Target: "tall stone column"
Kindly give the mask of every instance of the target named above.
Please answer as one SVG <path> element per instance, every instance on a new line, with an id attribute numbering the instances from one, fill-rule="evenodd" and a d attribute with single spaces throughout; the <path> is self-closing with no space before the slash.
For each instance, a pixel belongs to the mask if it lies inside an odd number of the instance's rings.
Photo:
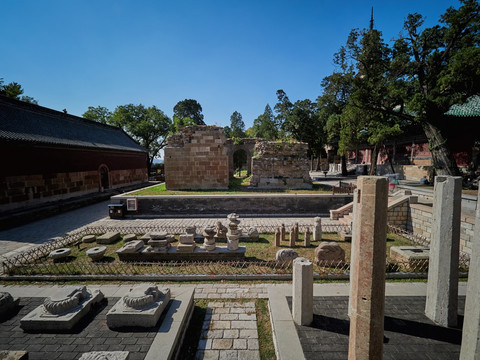
<path id="1" fill-rule="evenodd" d="M 293 262 L 293 283 L 292 306 L 293 320 L 300 325 L 310 325 L 313 320 L 313 265 L 311 261 L 305 258 L 296 258 Z"/>
<path id="2" fill-rule="evenodd" d="M 350 321 L 349 352 L 348 359 L 382 359 L 383 355 L 385 292 L 386 242 L 388 193 L 388 181 L 386 177 L 368 176 L 358 177 L 357 183 L 358 187 L 355 195 L 354 227 L 352 241 L 352 258 L 350 278 L 350 296 L 349 307 Z"/>
<path id="3" fill-rule="evenodd" d="M 430 254 L 425 312 L 426 316 L 436 323 L 443 326 L 456 326 L 457 322 L 458 300 L 458 275 L 461 208 L 461 197 L 462 177 L 436 176 L 435 180 L 432 219 L 432 227 L 430 245 Z"/>
<path id="4" fill-rule="evenodd" d="M 468 278 L 463 327 L 460 356 L 460 360 L 480 359 L 480 189 L 479 189 L 476 208 L 474 233 Z"/>

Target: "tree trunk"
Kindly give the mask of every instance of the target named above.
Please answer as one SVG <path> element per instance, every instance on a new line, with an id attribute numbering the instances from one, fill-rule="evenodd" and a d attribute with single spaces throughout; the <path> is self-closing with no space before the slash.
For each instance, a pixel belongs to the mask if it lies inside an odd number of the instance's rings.
<path id="1" fill-rule="evenodd" d="M 432 155 L 433 165 L 437 175 L 443 175 L 460 176 L 462 175 L 457 165 L 452 152 L 450 150 L 446 144 L 447 139 L 443 137 L 439 128 L 429 122 L 426 121 L 422 123 L 422 127 L 429 142 L 429 149 Z"/>
<path id="2" fill-rule="evenodd" d="M 379 152 L 379 147 L 376 143 L 372 152 L 371 161 L 371 165 L 369 175 L 372 176 L 376 175 L 377 161 L 378 156 Z"/>
<path id="3" fill-rule="evenodd" d="M 342 176 L 346 176 L 348 175 L 346 163 L 346 159 L 345 155 L 342 155 L 341 158 L 341 162 Z"/>

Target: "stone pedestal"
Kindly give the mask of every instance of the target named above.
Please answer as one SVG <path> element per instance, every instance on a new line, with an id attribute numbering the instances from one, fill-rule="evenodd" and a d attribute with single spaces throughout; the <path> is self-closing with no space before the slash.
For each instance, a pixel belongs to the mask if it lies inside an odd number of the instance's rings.
<path id="1" fill-rule="evenodd" d="M 215 236 L 217 232 L 217 231 L 216 227 L 212 226 L 209 226 L 205 227 L 203 232 L 204 240 L 204 244 L 203 246 L 205 250 L 209 251 L 213 251 L 216 247 L 216 243 Z"/>
<path id="2" fill-rule="evenodd" d="M 196 248 L 195 239 L 195 234 L 193 233 L 186 233 L 188 234 L 183 234 L 179 235 L 179 244 L 178 244 L 176 249 L 178 253 L 192 253 L 194 252 Z"/>
<path id="3" fill-rule="evenodd" d="M 20 327 L 25 330 L 31 330 L 35 331 L 42 330 L 68 330 L 75 326 L 81 318 L 89 312 L 92 305 L 99 302 L 103 299 L 103 294 L 98 290 L 89 291 L 85 286 L 67 286 L 60 289 L 53 295 L 45 300 L 43 305 L 39 306 L 20 320 Z"/>
<path id="4" fill-rule="evenodd" d="M 274 245 L 275 247 L 279 247 L 280 245 L 281 236 L 281 232 L 280 228 L 277 228 L 275 232 Z"/>
<path id="5" fill-rule="evenodd" d="M 470 265 L 467 288 L 462 336 L 460 356 L 460 360 L 480 359 L 480 189 L 479 191 L 477 201 L 475 219 L 474 238 L 475 240 L 472 245 L 472 252 L 470 261 Z"/>
<path id="6" fill-rule="evenodd" d="M 107 314 L 107 324 L 109 328 L 114 328 L 130 326 L 137 327 L 152 327 L 156 325 L 163 311 L 170 300 L 170 290 L 166 288 L 160 291 L 156 285 L 152 284 L 141 284 L 132 288 L 129 293 L 120 299 Z"/>
<path id="7" fill-rule="evenodd" d="M 383 353 L 385 290 L 386 242 L 387 218 L 388 186 L 388 178 L 373 176 L 358 177 L 357 183 L 358 187 L 354 199 L 354 227 L 352 243 L 352 254 L 350 280 L 350 293 L 349 312 L 350 316 L 349 359 L 382 359 Z"/>
<path id="8" fill-rule="evenodd" d="M 227 216 L 228 223 L 227 228 L 228 226 L 227 241 L 227 249 L 231 251 L 236 251 L 239 247 L 239 241 L 241 234 L 241 230 L 238 228 L 240 221 L 235 213 L 232 213 Z"/>
<path id="9" fill-rule="evenodd" d="M 292 306 L 292 313 L 294 321 L 299 325 L 310 325 L 313 320 L 313 265 L 310 260 L 303 258 L 296 258 L 293 262 L 293 283 Z"/>
<path id="10" fill-rule="evenodd" d="M 443 326 L 456 326 L 457 322 L 458 300 L 458 278 L 461 202 L 462 177 L 436 176 L 435 180 L 432 219 L 432 227 L 430 245 L 430 255 L 425 313 L 432 321 Z"/>

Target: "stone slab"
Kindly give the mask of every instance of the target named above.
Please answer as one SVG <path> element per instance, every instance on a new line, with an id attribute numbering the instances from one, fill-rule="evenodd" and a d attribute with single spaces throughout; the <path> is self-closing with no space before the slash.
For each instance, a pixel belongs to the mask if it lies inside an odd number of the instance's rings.
<path id="1" fill-rule="evenodd" d="M 98 237 L 97 238 L 97 244 L 111 244 L 121 239 L 120 233 L 118 232 L 108 232 Z"/>
<path id="2" fill-rule="evenodd" d="M 122 261 L 158 261 L 181 260 L 241 260 L 245 258 L 246 247 L 240 247 L 234 251 L 229 251 L 226 247 L 218 246 L 212 251 L 208 251 L 199 246 L 195 247 L 194 253 L 179 253 L 176 246 L 172 246 L 168 251 L 161 253 L 150 252 L 122 253 L 118 253 L 119 259 Z"/>
<path id="3" fill-rule="evenodd" d="M 129 357 L 129 352 L 127 351 L 91 351 L 93 352 L 89 352 L 83 353 L 79 360 L 127 360 L 131 357 Z"/>
<path id="4" fill-rule="evenodd" d="M 429 247 L 421 246 L 392 246 L 390 250 L 390 257 L 396 260 L 401 261 L 406 261 L 408 262 L 422 260 L 429 260 Z"/>
<path id="5" fill-rule="evenodd" d="M 149 290 L 152 289 L 158 293 L 158 287 L 152 284 L 140 284 L 140 285 L 133 287 L 128 294 L 120 299 L 107 314 L 107 325 L 111 328 L 116 328 L 129 326 L 138 327 L 152 327 L 156 325 L 163 311 L 169 302 L 170 300 L 170 289 L 166 288 L 159 290 L 161 291 L 160 296 L 156 299 L 150 294 Z M 138 306 L 132 307 L 127 305 L 128 299 L 138 299 L 145 298 L 150 296 L 150 300 L 142 306 Z"/>
<path id="6" fill-rule="evenodd" d="M 84 316 L 88 313 L 93 305 L 99 302 L 103 299 L 103 293 L 98 290 L 87 291 L 88 296 L 84 299 L 76 306 L 61 313 L 53 314 L 46 310 L 45 305 L 48 300 L 60 301 L 64 294 L 68 292 L 70 288 L 66 287 L 61 289 L 45 301 L 44 304 L 39 306 L 20 320 L 20 326 L 21 328 L 28 331 L 55 330 L 67 330 L 73 328 L 78 322 Z"/>
<path id="7" fill-rule="evenodd" d="M 0 350 L 0 360 L 28 360 L 28 352 L 26 351 L 12 351 Z"/>

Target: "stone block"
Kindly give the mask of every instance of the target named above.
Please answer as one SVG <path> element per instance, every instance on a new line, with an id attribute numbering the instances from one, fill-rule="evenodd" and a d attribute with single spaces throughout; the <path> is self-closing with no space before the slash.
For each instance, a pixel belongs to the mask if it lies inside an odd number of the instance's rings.
<path id="1" fill-rule="evenodd" d="M 62 248 L 54 250 L 53 251 L 49 253 L 49 258 L 53 259 L 54 260 L 58 260 L 66 258 L 71 254 L 71 249 L 69 248 Z"/>
<path id="2" fill-rule="evenodd" d="M 189 244 L 183 244 L 181 243 L 177 245 L 176 249 L 177 253 L 193 253 L 196 247 L 196 245 L 195 243 Z"/>
<path id="3" fill-rule="evenodd" d="M 285 264 L 292 263 L 294 259 L 298 258 L 298 254 L 295 250 L 289 248 L 285 249 L 282 249 L 276 252 L 276 259 L 277 263 L 281 264 Z"/>
<path id="4" fill-rule="evenodd" d="M 315 250 L 315 258 L 314 263 L 318 265 L 327 263 L 328 264 L 341 264 L 345 262 L 345 252 L 341 246 L 334 242 L 321 242 Z"/>
<path id="5" fill-rule="evenodd" d="M 103 299 L 103 294 L 98 290 L 89 291 L 85 286 L 67 286 L 60 289 L 53 295 L 45 300 L 43 304 L 39 306 L 20 320 L 20 327 L 25 330 L 30 331 L 53 330 L 67 330 L 73 328 L 78 322 L 84 316 L 88 313 L 93 305 L 99 302 Z"/>
<path id="6" fill-rule="evenodd" d="M 13 312 L 18 305 L 19 301 L 19 298 L 15 299 L 12 297 L 10 293 L 6 292 L 0 292 L 0 318 L 7 316 Z"/>
<path id="7" fill-rule="evenodd" d="M 420 260 L 424 260 L 428 261 L 429 257 L 429 248 L 422 246 L 392 246 L 390 250 L 390 256 L 391 258 L 401 262 L 408 262 L 411 266 Z"/>
<path id="8" fill-rule="evenodd" d="M 27 351 L 17 350 L 12 351 L 4 350 L 0 350 L 0 359 L 3 360 L 28 360 L 28 353 Z"/>
<path id="9" fill-rule="evenodd" d="M 136 234 L 126 234 L 125 236 L 124 234 L 123 241 L 126 243 L 130 241 L 137 240 L 137 238 Z"/>
<path id="10" fill-rule="evenodd" d="M 130 327 L 152 327 L 156 325 L 163 311 L 170 300 L 170 289 L 166 288 L 159 290 L 157 286 L 153 284 L 141 284 L 130 289 L 129 293 L 120 299 L 107 314 L 107 324 L 109 328 Z"/>
<path id="11" fill-rule="evenodd" d="M 127 360 L 131 357 L 129 357 L 129 352 L 127 351 L 93 351 L 91 352 L 83 353 L 79 360 Z"/>
<path id="12" fill-rule="evenodd" d="M 83 237 L 82 240 L 83 243 L 92 243 L 96 241 L 96 236 L 94 235 L 87 235 Z"/>
<path id="13" fill-rule="evenodd" d="M 310 325 L 313 320 L 313 266 L 310 260 L 303 258 L 296 258 L 293 262 L 293 283 L 292 306 L 292 315 L 295 322 L 299 325 Z"/>
<path id="14" fill-rule="evenodd" d="M 115 252 L 118 254 L 123 253 L 135 253 L 140 250 L 144 247 L 144 242 L 141 240 L 134 240 L 128 242 L 123 246 Z"/>
<path id="15" fill-rule="evenodd" d="M 121 236 L 119 232 L 108 232 L 98 237 L 97 238 L 97 244 L 111 244 L 121 239 Z"/>
<path id="16" fill-rule="evenodd" d="M 101 247 L 96 247 L 89 249 L 86 251 L 86 255 L 92 259 L 92 261 L 97 261 L 102 259 L 107 249 L 105 246 L 99 246 Z"/>
<path id="17" fill-rule="evenodd" d="M 191 234 L 183 234 L 179 235 L 179 243 L 182 244 L 194 244 L 195 242 L 195 234 L 189 233 Z"/>

